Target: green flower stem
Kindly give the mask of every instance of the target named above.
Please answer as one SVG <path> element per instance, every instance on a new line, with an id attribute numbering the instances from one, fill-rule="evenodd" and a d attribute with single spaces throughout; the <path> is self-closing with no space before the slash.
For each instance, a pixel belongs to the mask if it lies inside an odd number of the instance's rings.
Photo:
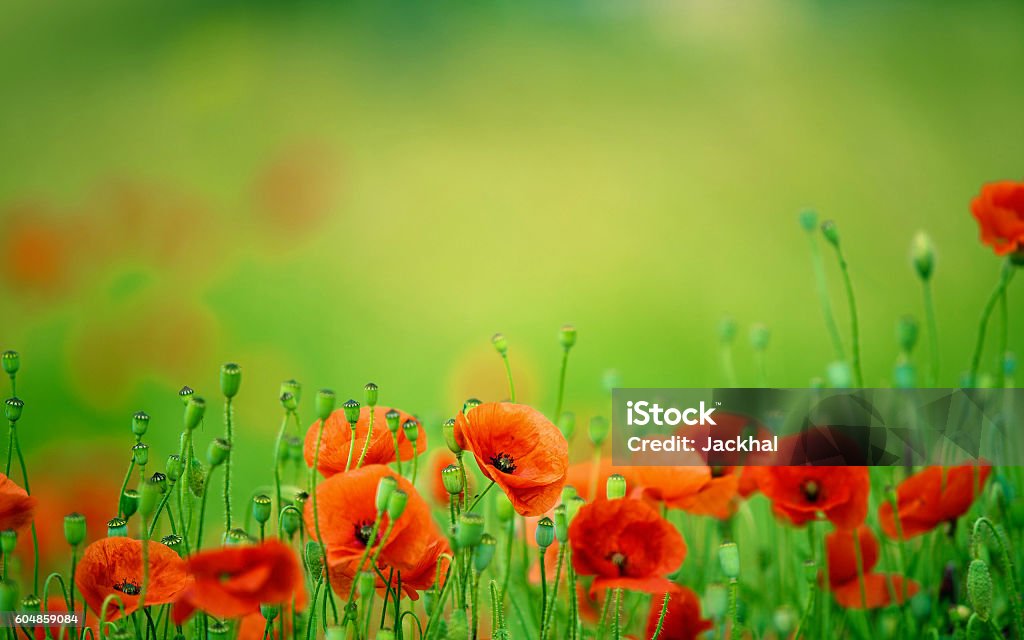
<path id="1" fill-rule="evenodd" d="M 541 640 L 545 640 L 548 631 L 551 623 L 548 621 L 553 620 L 557 606 L 557 601 L 561 574 L 565 559 L 567 544 L 560 544 L 557 559 L 555 581 L 550 600 L 545 609 L 546 615 L 542 621 L 541 634 Z"/>
<path id="2" fill-rule="evenodd" d="M 14 449 L 16 453 L 22 473 L 24 487 L 25 493 L 31 495 L 31 491 L 27 472 L 27 468 L 17 435 L 15 424 L 12 421 L 11 428 L 13 439 Z M 33 545 L 33 593 L 39 593 L 39 549 L 37 532 L 34 520 L 30 527 Z"/>
<path id="3" fill-rule="evenodd" d="M 576 584 L 576 574 L 571 559 L 572 550 L 568 548 L 567 553 L 567 586 L 569 591 L 570 605 L 569 611 L 570 615 L 569 623 L 570 627 L 570 636 L 571 640 L 576 640 L 578 636 L 579 632 L 578 628 L 580 623 L 579 606 Z"/>
<path id="4" fill-rule="evenodd" d="M 507 352 L 502 354 L 502 358 L 504 363 L 508 385 L 509 387 L 510 401 L 515 404 L 516 400 L 516 394 L 510 363 Z"/>
<path id="5" fill-rule="evenodd" d="M 561 418 L 562 412 L 564 395 L 568 360 L 569 356 L 570 348 L 563 348 L 563 354 L 561 362 L 556 410 L 553 417 L 556 422 Z"/>
<path id="6" fill-rule="evenodd" d="M 77 545 L 71 547 L 71 554 L 70 571 L 69 575 L 71 584 L 70 589 L 70 595 L 68 599 L 69 603 L 69 611 L 74 611 L 75 605 L 75 584 L 74 579 L 77 566 Z M 48 600 L 45 597 L 44 602 Z"/>
<path id="7" fill-rule="evenodd" d="M 320 418 L 319 423 L 315 450 L 313 464 L 310 470 L 310 489 L 314 518 L 314 525 L 317 542 L 320 547 L 321 553 L 326 563 L 326 548 L 324 544 L 320 528 L 319 515 L 319 511 L 317 501 L 317 478 L 320 452 L 322 444 L 322 438 L 325 425 L 325 421 Z M 334 613 L 334 623 L 338 624 L 338 616 L 335 601 L 334 603 L 333 591 L 328 584 L 326 591 Z M 352 451 L 350 447 L 349 457 L 351 458 Z M 354 427 L 352 444 L 354 444 Z"/>
<path id="8" fill-rule="evenodd" d="M 232 527 L 231 473 L 232 463 L 233 433 L 233 414 L 232 397 L 229 396 L 225 398 L 225 439 L 228 445 L 224 463 L 225 469 L 225 476 L 223 490 L 225 509 L 225 531 L 230 531 Z"/>
<path id="9" fill-rule="evenodd" d="M 1006 356 L 1008 345 L 1009 318 L 1008 311 L 1008 290 L 1005 286 L 1001 293 L 999 300 L 1001 323 L 1000 339 L 998 351 L 998 358 L 995 388 L 1003 389 L 1005 385 L 1005 373 L 1004 360 Z"/>
<path id="10" fill-rule="evenodd" d="M 286 410 L 275 441 L 273 464 L 275 485 L 276 503 L 276 507 L 278 519 L 278 523 L 280 523 L 280 512 L 283 507 L 282 491 L 281 484 L 281 471 L 280 454 L 288 424 L 289 418 L 291 412 Z"/>
<path id="11" fill-rule="evenodd" d="M 370 407 L 369 414 L 369 420 L 366 438 L 356 465 L 357 469 L 361 467 L 366 457 L 373 432 L 375 419 L 375 412 L 374 407 Z M 415 455 L 415 445 L 414 447 L 414 457 Z"/>
<path id="12" fill-rule="evenodd" d="M 823 259 L 818 244 L 816 234 L 810 233 L 808 235 L 817 295 L 822 309 L 822 314 L 838 360 L 845 360 L 846 358 L 839 330 L 833 314 L 828 292 L 827 282 Z"/>
<path id="13" fill-rule="evenodd" d="M 721 357 L 722 367 L 727 383 L 730 387 L 737 387 L 737 382 L 733 354 L 733 347 L 731 342 L 723 342 L 721 345 Z"/>
<path id="14" fill-rule="evenodd" d="M 997 302 L 1005 293 L 1007 287 L 1015 272 L 1013 265 L 1008 259 L 1003 265 L 996 288 L 990 296 L 984 307 L 981 315 L 976 343 L 972 358 L 968 375 L 969 384 L 977 387 L 977 378 L 987 330 L 987 324 Z"/>
<path id="15" fill-rule="evenodd" d="M 395 460 L 397 471 L 399 475 L 404 475 L 402 468 L 402 463 L 399 444 L 398 432 L 397 431 L 392 434 L 395 453 Z M 415 456 L 415 446 L 413 449 L 413 453 Z"/>
<path id="16" fill-rule="evenodd" d="M 414 445 L 413 449 L 412 466 L 412 471 L 411 475 L 410 482 L 415 485 L 416 478 L 418 470 L 418 461 L 419 457 Z"/>
<path id="17" fill-rule="evenodd" d="M 940 363 L 939 348 L 936 317 L 930 280 L 929 278 L 922 283 L 925 313 L 929 342 L 929 353 L 930 357 L 929 368 L 929 376 L 928 380 L 929 386 L 934 386 L 938 384 Z"/>
<path id="18" fill-rule="evenodd" d="M 178 481 L 179 493 L 179 513 L 181 533 L 186 545 L 186 551 L 188 551 L 188 542 L 189 526 L 191 519 L 191 510 L 190 517 L 186 521 L 186 502 L 189 498 L 189 491 L 188 486 L 192 471 L 191 467 L 192 463 L 192 438 L 191 431 L 186 430 L 181 440 L 181 450 L 180 457 L 182 464 L 182 474 Z"/>
<path id="19" fill-rule="evenodd" d="M 149 559 L 148 517 L 140 514 L 140 533 L 142 537 L 142 554 L 143 576 L 141 588 L 138 603 L 138 610 L 145 611 L 146 603 L 146 597 L 149 585 L 150 574 Z"/>
<path id="20" fill-rule="evenodd" d="M 351 465 L 354 455 L 356 436 L 357 438 L 357 423 L 351 423 L 351 434 L 345 470 L 346 472 L 351 469 Z"/>
<path id="21" fill-rule="evenodd" d="M 850 317 L 852 364 L 855 385 L 859 388 L 863 388 L 863 380 L 859 339 L 859 324 L 856 303 L 852 281 L 850 277 L 847 261 L 840 245 L 837 242 L 834 246 L 842 275 L 849 308 Z"/>
<path id="22" fill-rule="evenodd" d="M 424 629 L 423 638 L 430 638 L 430 632 L 434 626 L 434 624 L 444 609 L 448 598 L 449 588 L 451 583 L 452 565 L 454 565 L 454 559 L 449 556 L 450 564 L 440 593 L 436 604 L 428 619 L 428 623 Z"/>
<path id="23" fill-rule="evenodd" d="M 320 589 L 323 583 L 323 572 L 321 571 L 320 575 L 317 577 L 309 607 L 309 616 L 307 620 L 305 636 L 306 640 L 312 640 L 311 632 L 315 624 L 316 614 L 316 606 L 319 595 Z"/>
<path id="24" fill-rule="evenodd" d="M 547 547 L 540 547 L 539 552 L 540 575 L 541 587 L 541 621 L 540 636 L 542 640 L 545 635 L 545 624 L 547 617 L 547 583 L 545 561 L 546 557 Z"/>
<path id="25" fill-rule="evenodd" d="M 203 485 L 200 501 L 200 508 L 197 526 L 197 530 L 195 550 L 198 551 L 202 548 L 203 538 L 203 531 L 207 499 L 209 492 L 209 485 L 216 467 L 212 467 L 210 471 L 209 475 Z"/>
<path id="26" fill-rule="evenodd" d="M 514 527 L 514 520 L 510 519 L 506 526 L 505 538 L 507 542 L 504 559 L 504 574 L 502 579 L 501 596 L 501 603 L 504 604 L 505 597 L 508 592 L 509 585 L 512 572 L 512 557 L 515 544 Z"/>
<path id="27" fill-rule="evenodd" d="M 613 640 L 621 640 L 622 635 L 621 622 L 621 614 L 623 594 L 622 588 L 616 588 L 614 592 L 613 632 Z"/>
<path id="28" fill-rule="evenodd" d="M 654 633 L 652 635 L 651 640 L 658 640 L 662 632 L 667 613 L 670 596 L 667 591 L 664 595 L 662 605 Z"/>
<path id="29" fill-rule="evenodd" d="M 169 505 L 169 500 L 173 490 L 173 483 L 162 496 L 158 504 L 148 530 L 148 536 L 152 538 L 160 517 L 165 506 L 168 511 L 168 515 L 171 527 L 172 533 L 176 533 L 176 529 L 173 517 Z"/>
<path id="30" fill-rule="evenodd" d="M 605 595 L 599 617 L 597 638 L 605 638 L 605 633 L 606 624 L 611 602 L 614 596 L 612 590 L 605 589 Z"/>
<path id="31" fill-rule="evenodd" d="M 742 637 L 740 630 L 738 611 L 738 580 L 735 578 L 729 578 L 729 601 L 730 639 L 735 640 Z"/>
<path id="32" fill-rule="evenodd" d="M 473 510 L 481 500 L 496 483 L 493 479 L 484 490 L 480 494 L 476 496 L 472 504 L 468 507 L 467 511 L 473 511 Z"/>

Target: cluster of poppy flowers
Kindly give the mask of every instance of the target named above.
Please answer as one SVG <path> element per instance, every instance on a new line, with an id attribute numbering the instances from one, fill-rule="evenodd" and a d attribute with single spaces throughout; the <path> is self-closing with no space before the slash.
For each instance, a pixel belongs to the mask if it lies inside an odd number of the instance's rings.
<path id="1" fill-rule="evenodd" d="M 516 402 L 509 369 L 511 402 L 468 401 L 440 430 L 444 447 L 428 448 L 428 433 L 415 415 L 379 404 L 377 385 L 367 384 L 362 403 L 351 400 L 336 409 L 334 393 L 322 389 L 315 397 L 316 420 L 305 429 L 301 452 L 309 471 L 305 487 L 288 487 L 275 468 L 274 494 L 252 497 L 252 530 L 231 525 L 232 401 L 241 386 L 241 368 L 230 363 L 221 370 L 221 391 L 226 403 L 224 436 L 211 442 L 204 461 L 197 455 L 192 433 L 204 419 L 206 403 L 185 387 L 181 450 L 169 456 L 164 470 L 148 475 L 147 416 L 140 411 L 132 420 L 134 443 L 117 513 L 106 523 L 108 536 L 84 546 L 86 519 L 76 512 L 65 517 L 64 532 L 71 549 L 71 575 L 52 574 L 40 586 L 37 544 L 33 593 L 19 599 L 12 561 L 17 538 L 35 534 L 36 499 L 29 494 L 27 468 L 20 484 L 10 477 L 23 403 L 14 396 L 4 406 L 12 434 L 6 474 L 0 474 L 0 538 L 4 558 L 0 610 L 82 611 L 82 629 L 38 627 L 24 632 L 37 638 L 99 637 L 279 639 L 324 635 L 329 638 L 510 638 L 513 631 L 541 638 L 624 637 L 631 632 L 663 640 L 764 636 L 740 610 L 741 557 L 735 532 L 740 513 L 761 495 L 782 528 L 808 529 L 808 602 L 798 620 L 778 615 L 771 626 L 775 637 L 816 637 L 809 620 L 830 609 L 869 610 L 902 605 L 935 589 L 901 563 L 879 570 L 884 548 L 871 522 L 904 557 L 914 538 L 950 530 L 985 491 L 994 470 L 983 464 L 923 468 L 880 492 L 866 467 L 776 466 L 771 459 L 706 458 L 701 466 L 614 467 L 602 453 L 608 429 L 597 420 L 591 428 L 591 459 L 570 463 L 571 428 L 557 426 L 538 409 Z M 1024 246 L 1024 183 L 987 185 L 971 206 L 987 245 L 1016 262 Z M 718 568 L 707 572 L 724 580 L 723 589 L 682 584 L 689 547 L 683 532 L 698 519 L 715 525 L 707 537 L 718 540 Z M 210 479 L 223 466 L 226 523 L 217 543 L 203 543 Z M 274 457 L 279 466 L 289 424 L 297 424 L 301 385 L 288 380 L 279 396 L 285 414 Z M 974 554 L 971 605 L 981 621 L 993 620 L 986 605 Z M 747 416 L 721 414 L 716 429 L 738 433 L 757 424 Z M 2 357 L 14 391 L 19 355 L 9 350 Z M 1020 629 L 1020 594 L 1009 594 L 1009 615 Z M 566 357 L 577 336 L 568 326 L 559 335 Z M 496 335 L 495 346 L 507 365 L 507 341 Z M 138 489 L 127 488 L 135 468 L 141 470 Z M 779 593 L 782 602 L 795 602 L 796 594 Z M 711 555 L 705 538 L 700 552 Z M 647 615 L 630 613 L 643 605 Z"/>

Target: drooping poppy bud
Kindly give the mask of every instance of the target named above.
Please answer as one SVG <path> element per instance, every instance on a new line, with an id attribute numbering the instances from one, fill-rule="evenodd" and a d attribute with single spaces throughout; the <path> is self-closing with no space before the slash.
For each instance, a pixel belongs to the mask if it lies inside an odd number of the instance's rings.
<path id="1" fill-rule="evenodd" d="M 377 487 L 375 497 L 375 508 L 378 513 L 384 513 L 388 508 L 390 498 L 397 488 L 398 484 L 396 478 L 390 475 L 385 475 L 380 478 Z"/>
<path id="2" fill-rule="evenodd" d="M 307 541 L 304 555 L 307 568 L 311 576 L 319 576 L 323 568 L 323 552 L 319 543 L 314 541 Z"/>
<path id="3" fill-rule="evenodd" d="M 622 498 L 625 496 L 627 487 L 626 479 L 621 474 L 612 474 L 607 478 L 606 489 L 606 495 L 609 500 L 613 500 Z"/>
<path id="4" fill-rule="evenodd" d="M 837 226 L 833 220 L 826 220 L 821 225 L 821 230 L 823 235 L 828 242 L 835 247 L 838 247 L 840 240 Z"/>
<path id="5" fill-rule="evenodd" d="M 184 547 L 184 541 L 181 535 L 171 533 L 161 538 L 160 542 L 175 552 L 180 557 L 184 557 L 185 550 Z"/>
<path id="6" fill-rule="evenodd" d="M 127 520 L 117 517 L 107 521 L 107 533 L 108 537 L 123 537 L 127 536 Z"/>
<path id="7" fill-rule="evenodd" d="M 249 544 L 255 541 L 247 532 L 240 528 L 232 528 L 224 534 L 224 543 L 229 546 Z"/>
<path id="8" fill-rule="evenodd" d="M 902 351 L 909 354 L 913 350 L 918 338 L 919 328 L 917 320 L 913 316 L 905 315 L 899 319 L 897 326 L 897 337 L 898 343 Z"/>
<path id="9" fill-rule="evenodd" d="M 270 497 L 264 494 L 260 494 L 253 497 L 252 512 L 253 517 L 259 524 L 264 524 L 270 519 L 272 510 L 272 501 Z"/>
<path id="10" fill-rule="evenodd" d="M 501 333 L 497 333 L 492 336 L 492 344 L 501 356 L 506 356 L 508 349 L 508 345 L 506 337 Z"/>
<path id="11" fill-rule="evenodd" d="M 377 405 L 379 389 L 375 383 L 369 382 L 364 387 L 364 400 L 366 405 L 371 408 L 375 407 Z"/>
<path id="12" fill-rule="evenodd" d="M 567 324 L 562 326 L 559 332 L 559 341 L 564 350 L 569 350 L 575 345 L 577 338 L 577 329 L 572 325 Z"/>
<path id="13" fill-rule="evenodd" d="M 592 444 L 596 447 L 601 447 L 608 436 L 609 428 L 609 424 L 607 419 L 601 416 L 595 416 L 590 419 L 588 430 L 588 434 Z"/>
<path id="14" fill-rule="evenodd" d="M 137 490 L 128 488 L 123 492 L 120 500 L 121 510 L 124 514 L 126 518 L 130 518 L 137 511 L 138 507 L 139 495 Z"/>
<path id="15" fill-rule="evenodd" d="M 221 366 L 220 377 L 221 394 L 227 398 L 232 398 L 238 393 L 241 382 L 241 369 L 239 365 L 235 363 L 227 363 Z"/>
<path id="16" fill-rule="evenodd" d="M 11 350 L 5 350 L 0 357 L 0 362 L 4 371 L 10 376 L 14 376 L 20 368 L 20 357 L 17 351 Z"/>
<path id="17" fill-rule="evenodd" d="M 933 273 L 934 267 L 934 246 L 929 236 L 922 231 L 915 234 L 911 244 L 911 259 L 919 278 L 923 281 L 928 281 Z"/>
<path id="18" fill-rule="evenodd" d="M 567 441 L 571 441 L 575 433 L 576 423 L 575 414 L 571 412 L 563 412 L 558 421 L 558 425 L 561 432 Z"/>
<path id="19" fill-rule="evenodd" d="M 442 424 L 442 432 L 447 446 L 451 452 L 457 455 L 461 453 L 462 449 L 458 443 L 455 434 L 455 427 L 456 421 L 454 418 L 450 418 Z"/>
<path id="20" fill-rule="evenodd" d="M 553 521 L 550 517 L 544 516 L 537 523 L 537 527 L 535 531 L 535 540 L 539 548 L 546 549 L 554 542 L 555 536 L 555 526 Z"/>
<path id="21" fill-rule="evenodd" d="M 224 463 L 231 449 L 231 445 L 223 438 L 215 438 L 208 447 L 207 452 L 207 462 L 211 468 L 215 468 Z"/>
<path id="22" fill-rule="evenodd" d="M 343 404 L 343 409 L 347 422 L 354 428 L 359 419 L 360 411 L 360 403 L 354 399 L 350 399 Z"/>
<path id="23" fill-rule="evenodd" d="M 280 613 L 281 609 L 280 605 L 276 604 L 260 604 L 260 613 L 267 622 L 274 622 Z"/>
<path id="24" fill-rule="evenodd" d="M 86 521 L 85 516 L 77 512 L 73 512 L 65 516 L 64 521 L 64 531 L 65 539 L 71 547 L 75 547 L 84 541 L 86 534 Z"/>
<path id="25" fill-rule="evenodd" d="M 279 388 L 279 397 L 284 395 L 286 393 L 290 393 L 293 397 L 296 406 L 301 400 L 302 384 L 293 379 L 289 379 L 282 382 Z"/>
<path id="26" fill-rule="evenodd" d="M 967 587 L 969 599 L 972 607 L 982 621 L 988 621 L 991 611 L 993 596 L 993 587 L 990 573 L 986 563 L 978 558 L 970 562 L 967 578 Z"/>
<path id="27" fill-rule="evenodd" d="M 477 572 L 483 572 L 489 565 L 495 554 L 497 544 L 497 540 L 489 534 L 483 533 L 473 555 L 474 567 Z"/>
<path id="28" fill-rule="evenodd" d="M 146 433 L 150 420 L 150 416 L 145 412 L 140 410 L 133 415 L 132 422 L 132 431 L 135 436 L 140 437 Z"/>
<path id="29" fill-rule="evenodd" d="M 719 550 L 719 560 L 723 575 L 730 579 L 735 579 L 739 577 L 740 567 L 740 558 L 737 545 L 733 542 L 727 542 L 720 545 Z"/>
<path id="30" fill-rule="evenodd" d="M 476 513 L 472 512 L 464 512 L 459 517 L 456 533 L 456 543 L 461 548 L 472 548 L 479 544 L 483 534 L 485 525 L 483 517 Z"/>
<path id="31" fill-rule="evenodd" d="M 0 548 L 5 556 L 13 552 L 17 543 L 17 533 L 13 530 L 0 531 Z"/>
<path id="32" fill-rule="evenodd" d="M 198 427 L 204 416 L 206 407 L 204 399 L 193 395 L 189 398 L 184 415 L 184 425 L 186 430 L 191 431 Z"/>
<path id="33" fill-rule="evenodd" d="M 419 433 L 419 425 L 417 421 L 411 419 L 405 421 L 402 426 L 403 427 L 403 431 L 406 437 L 411 443 L 415 443 L 418 439 Z"/>
<path id="34" fill-rule="evenodd" d="M 141 442 L 134 445 L 131 450 L 132 452 L 132 457 L 136 465 L 143 466 L 148 465 L 149 453 L 149 446 Z"/>
<path id="35" fill-rule="evenodd" d="M 320 389 L 317 394 L 316 399 L 316 407 L 317 415 L 320 420 L 325 421 L 329 418 L 334 409 L 336 401 L 335 393 L 329 389 Z"/>
<path id="36" fill-rule="evenodd" d="M 399 519 L 404 512 L 408 499 L 408 495 L 403 489 L 395 489 L 388 498 L 387 513 L 389 519 L 393 522 Z"/>
<path id="37" fill-rule="evenodd" d="M 817 226 L 818 215 L 816 211 L 812 209 L 806 209 L 801 211 L 798 217 L 800 225 L 807 232 L 813 232 Z"/>
<path id="38" fill-rule="evenodd" d="M 464 487 L 460 470 L 458 466 L 454 464 L 450 464 L 442 469 L 441 474 L 442 483 L 448 493 L 453 496 L 461 493 Z"/>
<path id="39" fill-rule="evenodd" d="M 16 397 L 12 397 L 7 399 L 4 404 L 4 413 L 7 420 L 12 423 L 16 423 L 20 418 L 22 414 L 24 406 L 24 402 L 20 399 Z"/>

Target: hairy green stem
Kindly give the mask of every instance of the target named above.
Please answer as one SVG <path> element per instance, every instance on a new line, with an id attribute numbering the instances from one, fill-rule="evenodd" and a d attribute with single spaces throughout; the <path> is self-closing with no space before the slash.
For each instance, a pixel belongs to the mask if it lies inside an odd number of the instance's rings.
<path id="1" fill-rule="evenodd" d="M 225 531 L 230 531 L 232 527 L 231 471 L 232 465 L 233 431 L 233 416 L 232 397 L 228 396 L 225 400 L 225 438 L 228 446 L 224 462 L 225 468 L 225 475 L 223 488 L 225 509 Z"/>
<path id="2" fill-rule="evenodd" d="M 984 306 L 979 323 L 978 333 L 968 375 L 968 385 L 977 386 L 977 377 L 983 350 L 989 319 L 997 302 L 1003 295 L 1015 272 L 1014 266 L 1008 259 L 1003 265 L 997 285 Z"/>
<path id="3" fill-rule="evenodd" d="M 929 367 L 929 375 L 928 382 L 929 386 L 934 386 L 938 383 L 940 362 L 937 323 L 930 280 L 925 280 L 922 285 L 925 312 L 929 342 L 929 354 L 930 358 Z"/>

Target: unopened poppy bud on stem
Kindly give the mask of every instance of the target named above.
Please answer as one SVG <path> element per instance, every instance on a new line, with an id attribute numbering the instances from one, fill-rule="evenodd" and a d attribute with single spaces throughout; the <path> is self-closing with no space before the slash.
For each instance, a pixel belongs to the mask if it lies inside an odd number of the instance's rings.
<path id="1" fill-rule="evenodd" d="M 752 348 L 757 351 L 763 351 L 767 349 L 770 339 L 770 329 L 765 325 L 761 323 L 757 323 L 750 327 L 749 337 Z"/>
<path id="2" fill-rule="evenodd" d="M 503 356 L 507 354 L 508 349 L 508 345 L 506 337 L 501 333 L 497 333 L 492 336 L 492 343 L 499 354 Z"/>
<path id="3" fill-rule="evenodd" d="M 220 377 L 221 394 L 227 398 L 231 398 L 238 394 L 241 382 L 241 369 L 239 365 L 235 363 L 227 363 L 221 366 Z"/>
<path id="4" fill-rule="evenodd" d="M 592 444 L 596 447 L 601 447 L 608 436 L 609 428 L 609 424 L 607 419 L 601 416 L 595 416 L 590 419 L 588 430 L 588 434 Z"/>
<path id="5" fill-rule="evenodd" d="M 5 350 L 0 357 L 0 363 L 2 363 L 2 368 L 8 375 L 13 377 L 18 371 L 20 367 L 20 357 L 17 351 L 11 350 Z"/>
<path id="6" fill-rule="evenodd" d="M 908 354 L 912 352 L 918 339 L 919 327 L 917 320 L 913 316 L 905 315 L 899 319 L 897 326 L 897 337 L 898 343 L 902 351 Z"/>
<path id="7" fill-rule="evenodd" d="M 376 511 L 379 513 L 385 512 L 388 508 L 389 502 L 392 495 L 397 490 L 397 481 L 393 476 L 385 475 L 380 480 L 376 489 L 375 502 Z"/>
<path id="8" fill-rule="evenodd" d="M 419 423 L 415 420 L 406 420 L 403 424 L 403 431 L 406 437 L 411 443 L 415 443 L 418 439 L 419 433 Z"/>
<path id="9" fill-rule="evenodd" d="M 64 521 L 64 531 L 65 539 L 71 547 L 76 547 L 84 541 L 86 534 L 86 521 L 85 516 L 77 512 L 73 512 L 65 516 Z"/>
<path id="10" fill-rule="evenodd" d="M 358 422 L 360 413 L 360 403 L 354 399 L 350 399 L 343 404 L 343 408 L 346 420 L 352 427 Z"/>
<path id="11" fill-rule="evenodd" d="M 132 448 L 132 457 L 136 465 L 143 466 L 148 465 L 149 447 L 144 443 L 137 443 Z"/>
<path id="12" fill-rule="evenodd" d="M 915 234 L 912 240 L 911 247 L 911 258 L 916 272 L 921 280 L 928 281 L 933 273 L 935 260 L 934 255 L 934 246 L 931 239 L 925 232 L 922 231 Z"/>
<path id="13" fill-rule="evenodd" d="M 575 345 L 577 338 L 577 329 L 572 325 L 567 324 L 562 326 L 559 332 L 559 340 L 562 347 L 567 351 Z"/>
<path id="14" fill-rule="evenodd" d="M 575 414 L 571 412 L 563 412 L 558 421 L 558 426 L 560 431 L 567 441 L 571 441 L 575 433 L 576 423 Z"/>
<path id="15" fill-rule="evenodd" d="M 737 331 L 737 325 L 734 318 L 730 316 L 725 316 L 719 321 L 718 328 L 719 339 L 721 343 L 726 345 L 730 344 L 734 341 Z"/>
<path id="16" fill-rule="evenodd" d="M 852 370 L 848 362 L 839 360 L 831 363 L 827 366 L 826 375 L 829 387 L 840 389 L 851 388 L 853 385 L 853 377 Z"/>
<path id="17" fill-rule="evenodd" d="M 112 519 L 107 522 L 107 533 L 108 537 L 122 537 L 127 536 L 127 522 L 125 519 L 117 517 Z"/>
<path id="18" fill-rule="evenodd" d="M 171 482 L 176 482 L 181 476 L 183 465 L 179 454 L 170 454 L 166 464 L 166 473 Z"/>
<path id="19" fill-rule="evenodd" d="M 325 421 L 329 418 L 334 409 L 336 401 L 336 397 L 333 391 L 329 389 L 322 389 L 318 391 L 316 398 L 316 407 L 317 415 L 320 420 Z"/>
<path id="20" fill-rule="evenodd" d="M 459 548 L 469 548 L 476 547 L 481 541 L 485 525 L 483 517 L 476 513 L 472 512 L 465 512 L 460 515 L 456 529 L 456 542 Z"/>
<path id="21" fill-rule="evenodd" d="M 578 495 L 573 497 L 566 503 L 567 507 L 567 517 L 570 524 L 578 513 L 581 507 L 586 503 L 585 499 Z"/>
<path id="22" fill-rule="evenodd" d="M 443 468 L 441 472 L 442 483 L 448 493 L 453 496 L 461 493 L 463 489 L 463 485 L 461 473 L 459 467 L 453 463 Z"/>
<path id="23" fill-rule="evenodd" d="M 4 404 L 4 413 L 7 420 L 12 423 L 16 423 L 20 418 L 23 412 L 24 402 L 17 397 L 7 398 Z"/>
<path id="24" fill-rule="evenodd" d="M 447 446 L 451 452 L 457 455 L 463 452 L 458 443 L 455 434 L 455 428 L 456 422 L 454 418 L 450 418 L 442 424 L 442 432 Z"/>
<path id="25" fill-rule="evenodd" d="M 483 572 L 489 565 L 495 553 L 497 546 L 497 540 L 489 534 L 484 533 L 479 542 L 473 555 L 474 567 L 477 572 Z"/>
<path id="26" fill-rule="evenodd" d="M 184 416 L 184 425 L 187 430 L 191 431 L 198 427 L 202 420 L 206 409 L 205 401 L 202 397 L 191 396 L 186 405 Z"/>
<path id="27" fill-rule="evenodd" d="M 993 587 L 990 573 L 986 563 L 979 559 L 974 559 L 969 566 L 967 580 L 967 588 L 971 606 L 983 621 L 988 621 L 991 611 L 993 596 Z"/>
<path id="28" fill-rule="evenodd" d="M 798 217 L 800 225 L 806 232 L 811 233 L 816 229 L 817 225 L 818 215 L 816 211 L 812 209 L 806 209 L 801 211 Z"/>
<path id="29" fill-rule="evenodd" d="M 374 382 L 369 382 L 364 387 L 364 399 L 367 406 L 372 408 L 376 406 L 378 401 L 378 394 L 379 392 L 378 387 Z"/>
<path id="30" fill-rule="evenodd" d="M 606 485 L 606 495 L 609 500 L 624 498 L 626 494 L 626 479 L 621 474 L 613 474 L 608 477 Z"/>
<path id="31" fill-rule="evenodd" d="M 260 604 L 260 612 L 264 619 L 269 622 L 273 622 L 277 618 L 280 613 L 281 609 L 280 605 L 274 604 Z"/>
<path id="32" fill-rule="evenodd" d="M 516 513 L 514 509 L 514 506 L 506 494 L 502 493 L 494 500 L 495 512 L 499 520 L 506 523 L 512 520 Z"/>
<path id="33" fill-rule="evenodd" d="M 403 489 L 395 489 L 388 498 L 387 513 L 389 520 L 393 522 L 399 519 L 404 512 L 408 499 L 408 495 Z"/>
<path id="34" fill-rule="evenodd" d="M 279 388 L 279 396 L 283 396 L 286 392 L 292 395 L 296 407 L 301 400 L 302 385 L 297 381 L 293 379 L 289 379 L 282 382 Z"/>
<path id="35" fill-rule="evenodd" d="M 561 544 L 565 544 L 568 540 L 568 526 L 569 524 L 566 504 L 562 503 L 555 507 L 553 516 L 555 539 Z"/>
<path id="36" fill-rule="evenodd" d="M 264 494 L 260 494 L 253 497 L 252 514 L 254 519 L 260 524 L 264 524 L 270 519 L 272 511 L 272 502 L 270 497 Z"/>
<path id="37" fill-rule="evenodd" d="M 732 542 L 722 543 L 719 549 L 719 559 L 721 568 L 724 575 L 731 580 L 739 578 L 740 566 L 740 558 L 737 545 Z"/>
<path id="38" fill-rule="evenodd" d="M 831 220 L 827 220 L 822 223 L 821 228 L 822 234 L 829 243 L 835 247 L 839 247 L 839 233 L 835 222 Z"/>
<path id="39" fill-rule="evenodd" d="M 17 541 L 17 533 L 13 530 L 5 530 L 0 533 L 0 548 L 5 556 L 6 555 L 12 553 L 16 547 Z"/>
<path id="40" fill-rule="evenodd" d="M 132 422 L 132 431 L 135 436 L 140 437 L 144 435 L 148 429 L 148 425 L 150 421 L 150 417 L 145 411 L 138 411 L 133 415 Z"/>
<path id="41" fill-rule="evenodd" d="M 212 469 L 224 463 L 231 448 L 230 444 L 223 438 L 215 438 L 208 447 L 207 452 L 207 462 Z"/>
<path id="42" fill-rule="evenodd" d="M 535 540 L 539 548 L 546 549 L 554 542 L 555 536 L 555 528 L 554 521 L 549 517 L 544 516 L 538 521 L 535 533 Z"/>
<path id="43" fill-rule="evenodd" d="M 358 594 L 363 597 L 369 597 L 374 594 L 376 585 L 376 577 L 372 571 L 362 571 L 359 575 L 357 587 Z"/>

